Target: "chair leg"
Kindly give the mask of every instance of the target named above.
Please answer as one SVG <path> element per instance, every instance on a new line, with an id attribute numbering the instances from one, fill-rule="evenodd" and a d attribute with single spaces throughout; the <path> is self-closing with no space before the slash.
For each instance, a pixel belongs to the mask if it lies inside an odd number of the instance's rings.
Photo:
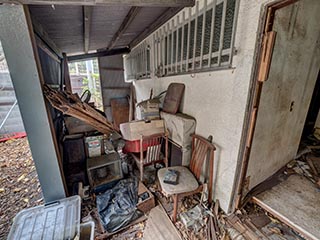
<path id="1" fill-rule="evenodd" d="M 178 203 L 178 195 L 176 194 L 173 195 L 173 199 L 174 203 L 173 201 L 174 206 L 172 207 L 174 207 L 173 210 L 173 222 L 175 223 L 177 219 Z"/>
<path id="2" fill-rule="evenodd" d="M 143 164 L 140 164 L 140 180 L 142 183 L 143 179 Z"/>

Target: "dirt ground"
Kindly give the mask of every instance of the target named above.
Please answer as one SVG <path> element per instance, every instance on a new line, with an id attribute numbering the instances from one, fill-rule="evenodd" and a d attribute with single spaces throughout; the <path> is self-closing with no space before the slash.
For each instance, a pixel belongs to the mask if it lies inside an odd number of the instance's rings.
<path id="1" fill-rule="evenodd" d="M 0 239 L 6 239 L 11 227 L 13 219 L 17 213 L 23 209 L 43 204 L 42 194 L 38 178 L 30 150 L 27 138 L 23 138 L 19 139 L 15 139 L 0 143 Z"/>

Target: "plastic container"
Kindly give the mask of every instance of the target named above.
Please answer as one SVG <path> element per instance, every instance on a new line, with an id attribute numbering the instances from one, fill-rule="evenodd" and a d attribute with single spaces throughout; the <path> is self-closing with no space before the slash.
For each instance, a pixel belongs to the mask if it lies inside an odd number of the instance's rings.
<path id="1" fill-rule="evenodd" d="M 30 239 L 34 240 L 43 239 L 53 239 L 57 240 L 74 239 L 80 239 L 81 198 L 78 196 L 73 196 L 68 198 L 67 198 L 41 206 L 36 207 L 23 210 L 16 215 L 7 240 L 19 240 Z"/>
<path id="2" fill-rule="evenodd" d="M 93 221 L 89 221 L 89 222 L 84 223 L 80 225 L 80 240 L 94 240 L 94 231 L 95 225 Z"/>

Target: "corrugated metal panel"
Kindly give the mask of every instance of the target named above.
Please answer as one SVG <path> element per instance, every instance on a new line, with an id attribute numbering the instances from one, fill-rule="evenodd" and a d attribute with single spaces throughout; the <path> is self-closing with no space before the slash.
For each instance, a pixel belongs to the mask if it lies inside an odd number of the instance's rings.
<path id="1" fill-rule="evenodd" d="M 83 6 L 67 6 L 57 5 L 53 6 L 45 5 L 32 5 L 29 6 L 31 14 L 43 28 L 47 32 L 49 36 L 63 52 L 70 54 L 83 53 L 84 51 L 84 39 Z M 89 50 L 95 50 L 108 47 L 109 43 L 120 27 L 128 13 L 131 7 L 129 6 L 92 6 L 92 15 L 89 38 Z M 128 28 L 122 35 L 116 43 L 114 47 L 123 47 L 127 46 L 164 13 L 171 8 L 165 7 L 142 7 L 138 14 Z"/>
<path id="2" fill-rule="evenodd" d="M 134 20 L 133 21 L 125 32 L 119 40 L 115 46 L 117 47 L 121 47 L 126 46 L 135 38 L 147 27 L 150 25 L 169 9 L 170 8 L 164 7 L 165 8 L 155 7 L 143 7 L 138 13 Z"/>
<path id="3" fill-rule="evenodd" d="M 92 20 L 90 36 L 89 47 L 90 50 L 94 50 L 107 47 L 112 38 L 119 28 L 123 21 L 123 20 L 128 13 L 131 7 L 109 6 L 110 7 L 102 6 L 94 6 L 92 12 Z"/>
<path id="4" fill-rule="evenodd" d="M 38 48 L 38 51 L 41 63 L 41 67 L 45 80 L 46 83 L 49 84 L 58 84 L 60 83 L 61 73 L 60 63 L 59 63 L 52 58 L 44 51 L 40 48 Z"/>
<path id="5" fill-rule="evenodd" d="M 110 104 L 110 100 L 114 98 L 122 98 L 128 96 L 130 93 L 130 84 L 124 82 L 124 72 L 119 70 L 123 68 L 123 56 L 119 55 L 114 56 L 99 58 L 99 67 L 100 75 L 102 90 L 102 94 L 104 109 L 108 119 L 111 121 L 113 121 Z M 110 68 L 116 69 L 111 71 Z"/>
<path id="6" fill-rule="evenodd" d="M 33 5 L 29 7 L 29 8 L 32 15 L 43 27 L 45 29 L 49 36 L 63 52 L 83 52 L 83 10 L 82 6 L 76 6 L 54 5 L 54 7 L 49 5 Z"/>
<path id="7" fill-rule="evenodd" d="M 125 87 L 129 88 L 130 84 L 126 83 L 124 80 L 124 72 L 119 70 L 108 70 L 111 68 L 119 69 L 123 69 L 123 58 L 121 55 L 118 55 L 114 56 L 99 58 L 99 69 L 101 76 L 101 84 L 102 88 L 107 88 L 114 87 L 112 88 L 119 87 Z"/>

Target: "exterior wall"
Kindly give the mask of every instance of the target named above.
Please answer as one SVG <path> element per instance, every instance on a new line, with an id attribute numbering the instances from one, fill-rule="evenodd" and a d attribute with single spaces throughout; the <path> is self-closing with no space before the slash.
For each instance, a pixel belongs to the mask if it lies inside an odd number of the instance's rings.
<path id="1" fill-rule="evenodd" d="M 180 82 L 186 84 L 186 89 L 181 109 L 181 111 L 196 118 L 197 122 L 196 133 L 205 137 L 213 135 L 213 141 L 217 148 L 215 156 L 215 176 L 214 197 L 220 201 L 221 206 L 224 211 L 228 212 L 234 185 L 235 173 L 238 160 L 238 155 L 249 89 L 254 60 L 255 48 L 257 38 L 257 34 L 262 4 L 269 2 L 265 0 L 248 0 L 240 2 L 237 27 L 235 38 L 235 46 L 237 53 L 233 58 L 233 67 L 226 70 L 220 70 L 201 73 L 189 74 L 160 78 L 154 77 L 148 80 L 140 80 L 135 82 L 137 97 L 138 101 L 145 99 L 149 96 L 150 88 L 154 88 L 155 94 L 165 90 L 171 82 Z"/>
<path id="2" fill-rule="evenodd" d="M 320 5 L 318 0 L 302 0 L 295 4 L 288 6 L 277 11 L 275 16 L 274 29 L 277 33 L 271 66 L 268 80 L 264 83 L 258 112 L 257 123 L 252 146 L 247 175 L 250 179 L 249 190 L 269 177 L 294 158 L 298 150 L 299 144 L 317 77 L 320 64 L 320 33 L 319 28 L 320 16 L 318 13 L 320 10 Z"/>

